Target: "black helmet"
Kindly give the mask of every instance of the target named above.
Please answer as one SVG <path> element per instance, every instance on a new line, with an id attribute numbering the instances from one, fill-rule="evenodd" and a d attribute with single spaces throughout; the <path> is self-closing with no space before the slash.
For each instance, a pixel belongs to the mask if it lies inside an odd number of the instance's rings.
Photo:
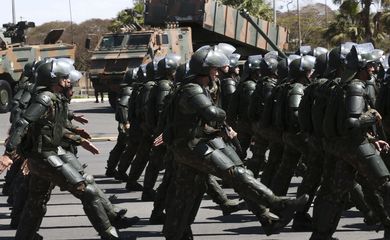
<path id="1" fill-rule="evenodd" d="M 69 75 L 74 68 L 70 63 L 63 61 L 52 60 L 52 61 L 44 63 L 38 67 L 37 72 L 37 85 L 40 86 L 45 86 L 49 87 L 50 86 L 55 85 L 59 82 L 58 81 L 64 78 L 69 78 Z"/>
<path id="2" fill-rule="evenodd" d="M 364 43 L 362 44 L 358 44 L 353 46 L 351 50 L 347 55 L 345 61 L 346 59 L 346 65 L 348 69 L 351 69 L 358 70 L 358 68 L 364 68 L 368 62 L 371 62 L 377 60 L 373 54 L 372 53 L 374 49 L 374 47 L 372 43 Z"/>
<path id="3" fill-rule="evenodd" d="M 69 74 L 69 79 L 72 85 L 79 81 L 81 79 L 82 75 L 80 71 L 73 69 L 75 70 L 71 70 Z"/>
<path id="4" fill-rule="evenodd" d="M 293 60 L 301 58 L 301 56 L 300 55 L 292 54 L 293 55 L 289 55 L 289 57 L 283 59 L 278 62 L 276 73 L 278 75 L 279 79 L 283 79 L 287 77 L 288 77 L 289 73 L 289 65 Z"/>
<path id="5" fill-rule="evenodd" d="M 276 57 L 272 56 L 266 56 L 261 60 L 260 65 L 261 74 L 267 76 L 276 74 L 278 63 L 278 61 Z"/>
<path id="6" fill-rule="evenodd" d="M 236 51 L 236 48 L 230 44 L 226 43 L 219 43 L 219 44 L 214 46 L 214 50 L 217 51 L 219 51 L 226 55 L 228 57 Z"/>
<path id="7" fill-rule="evenodd" d="M 204 75 L 202 76 L 209 75 L 211 67 L 216 67 L 216 68 L 225 66 L 229 65 L 229 60 L 224 54 L 219 51 L 215 51 L 210 47 L 203 47 L 199 49 L 192 55 L 192 56 L 189 63 L 190 70 L 192 74 L 197 75 Z"/>
<path id="8" fill-rule="evenodd" d="M 23 71 L 24 76 L 28 78 L 34 77 L 33 76 L 33 68 L 35 61 L 33 62 L 29 62 L 25 64 Z"/>
<path id="9" fill-rule="evenodd" d="M 137 76 L 138 68 L 131 68 L 127 69 L 124 75 L 123 82 L 124 84 L 129 85 L 136 81 L 137 80 Z"/>
<path id="10" fill-rule="evenodd" d="M 138 82 L 145 82 L 147 80 L 146 75 L 147 77 L 146 72 L 146 64 L 142 64 L 138 67 L 137 74 L 137 78 Z"/>
<path id="11" fill-rule="evenodd" d="M 293 60 L 289 65 L 289 72 L 291 76 L 291 77 L 296 78 L 303 77 L 301 76 L 306 76 L 306 74 L 314 69 L 315 62 L 316 58 L 312 56 L 308 55 L 305 55 L 298 59 Z"/>
<path id="12" fill-rule="evenodd" d="M 175 72 L 180 63 L 181 58 L 182 57 L 178 55 L 173 53 L 168 53 L 165 57 L 158 62 L 158 64 L 157 68 L 158 68 L 157 72 L 159 77 L 164 77 L 168 75 L 173 75 Z"/>
<path id="13" fill-rule="evenodd" d="M 295 54 L 298 55 L 304 56 L 307 55 L 312 54 L 312 50 L 311 46 L 307 45 L 303 45 L 305 46 L 300 46 L 298 50 L 297 50 Z"/>
<path id="14" fill-rule="evenodd" d="M 333 48 L 329 53 L 329 71 L 332 71 L 337 69 L 345 64 L 345 60 L 346 56 L 351 50 L 352 46 L 356 45 L 356 43 L 350 42 L 346 42 L 337 47 Z"/>
<path id="15" fill-rule="evenodd" d="M 156 57 L 150 62 L 146 64 L 146 72 L 147 80 L 150 81 L 154 81 L 156 77 L 158 66 L 158 62 L 163 58 L 159 57 Z"/>
<path id="16" fill-rule="evenodd" d="M 309 54 L 315 57 L 317 57 L 328 52 L 328 49 L 323 47 L 317 47 L 313 49 L 311 54 Z"/>
<path id="17" fill-rule="evenodd" d="M 329 58 L 329 53 L 325 53 L 316 57 L 315 66 L 314 65 L 315 72 L 312 74 L 316 77 L 323 77 L 325 73 L 328 68 Z"/>
<path id="18" fill-rule="evenodd" d="M 189 70 L 189 64 L 188 62 L 180 65 L 179 65 L 177 69 L 176 68 L 175 78 L 175 82 L 183 82 L 184 79 L 188 76 Z"/>
<path id="19" fill-rule="evenodd" d="M 238 66 L 240 57 L 241 57 L 241 55 L 237 53 L 235 53 L 231 54 L 228 58 L 229 58 L 229 67 L 232 69 Z"/>
<path id="20" fill-rule="evenodd" d="M 252 56 L 248 56 L 247 64 L 249 72 L 250 71 L 261 69 L 260 68 L 260 64 L 262 57 L 263 59 L 262 55 L 250 55 Z"/>

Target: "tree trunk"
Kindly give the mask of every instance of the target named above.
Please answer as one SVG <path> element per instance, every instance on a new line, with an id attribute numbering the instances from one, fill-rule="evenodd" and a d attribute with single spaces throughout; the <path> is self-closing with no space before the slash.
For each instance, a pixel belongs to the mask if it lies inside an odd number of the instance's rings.
<path id="1" fill-rule="evenodd" d="M 362 19 L 362 23 L 364 27 L 365 31 L 365 40 L 369 42 L 373 42 L 373 33 L 371 28 L 370 13 L 370 6 L 372 5 L 372 1 L 374 0 L 365 0 L 361 1 L 363 2 Z"/>

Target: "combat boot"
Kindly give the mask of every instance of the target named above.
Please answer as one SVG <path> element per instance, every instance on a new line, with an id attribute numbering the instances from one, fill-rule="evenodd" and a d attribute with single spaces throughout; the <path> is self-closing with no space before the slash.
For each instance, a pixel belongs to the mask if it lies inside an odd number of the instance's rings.
<path id="1" fill-rule="evenodd" d="M 312 220 L 311 216 L 307 213 L 305 213 L 297 212 L 294 217 L 292 228 L 295 232 L 307 232 L 312 231 L 313 227 L 312 226 Z"/>
<path id="2" fill-rule="evenodd" d="M 112 224 L 115 228 L 120 229 L 124 229 L 132 226 L 138 222 L 139 222 L 140 218 L 136 216 L 129 218 L 124 216 L 120 218 L 113 223 Z"/>
<path id="3" fill-rule="evenodd" d="M 118 174 L 116 170 L 114 169 L 108 168 L 107 166 L 105 174 L 106 177 L 114 177 Z"/>
<path id="4" fill-rule="evenodd" d="M 276 197 L 275 201 L 271 206 L 271 211 L 275 213 L 279 216 L 280 220 L 277 222 L 275 227 L 279 228 L 283 228 L 284 227 L 291 221 L 294 216 L 295 211 L 297 211 L 302 210 L 302 209 L 305 205 L 309 199 L 309 196 L 306 194 L 296 198 L 280 197 Z"/>
<path id="5" fill-rule="evenodd" d="M 152 189 L 147 190 L 145 189 L 144 188 L 142 193 L 141 200 L 144 201 L 154 201 L 155 195 L 156 195 L 156 191 Z"/>
<path id="6" fill-rule="evenodd" d="M 231 213 L 236 212 L 240 210 L 239 203 L 237 201 L 233 200 L 228 200 L 226 201 L 220 205 L 223 215 L 224 216 L 230 215 Z"/>
<path id="7" fill-rule="evenodd" d="M 115 228 L 114 227 L 110 227 L 110 228 L 104 231 L 100 232 L 99 233 L 100 236 L 102 240 L 118 240 L 120 239 L 118 234 Z"/>
<path id="8" fill-rule="evenodd" d="M 136 181 L 128 181 L 125 187 L 129 192 L 134 191 L 141 191 L 143 190 L 143 186 Z"/>
<path id="9" fill-rule="evenodd" d="M 149 220 L 150 224 L 156 225 L 159 224 L 164 224 L 166 216 L 166 214 L 165 213 L 153 210 L 152 212 Z"/>
<path id="10" fill-rule="evenodd" d="M 128 180 L 128 175 L 124 172 L 117 171 L 114 176 L 115 180 L 121 181 L 123 182 L 127 182 Z"/>

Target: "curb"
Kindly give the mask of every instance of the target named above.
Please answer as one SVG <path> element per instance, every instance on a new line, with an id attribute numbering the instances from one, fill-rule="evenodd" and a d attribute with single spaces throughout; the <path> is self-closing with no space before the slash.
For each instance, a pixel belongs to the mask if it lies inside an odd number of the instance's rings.
<path id="1" fill-rule="evenodd" d="M 90 142 L 101 142 L 112 141 L 116 141 L 117 139 L 117 137 L 92 137 L 90 140 Z M 0 146 L 3 146 L 5 141 L 0 141 Z"/>

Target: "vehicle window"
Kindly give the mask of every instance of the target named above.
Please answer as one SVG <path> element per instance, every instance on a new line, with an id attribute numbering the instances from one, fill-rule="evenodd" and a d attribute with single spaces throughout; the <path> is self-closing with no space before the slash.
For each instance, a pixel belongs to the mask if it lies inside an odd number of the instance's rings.
<path id="1" fill-rule="evenodd" d="M 162 44 L 168 44 L 169 42 L 168 35 L 167 34 L 163 34 L 162 37 Z"/>
<path id="2" fill-rule="evenodd" d="M 107 36 L 103 37 L 102 42 L 101 40 L 100 48 L 103 49 L 120 48 L 120 47 L 122 44 L 124 36 L 122 35 L 120 36 Z"/>
<path id="3" fill-rule="evenodd" d="M 135 35 L 130 35 L 127 44 L 129 48 L 134 48 L 145 47 L 149 44 L 151 36 L 151 34 L 133 34 Z"/>

